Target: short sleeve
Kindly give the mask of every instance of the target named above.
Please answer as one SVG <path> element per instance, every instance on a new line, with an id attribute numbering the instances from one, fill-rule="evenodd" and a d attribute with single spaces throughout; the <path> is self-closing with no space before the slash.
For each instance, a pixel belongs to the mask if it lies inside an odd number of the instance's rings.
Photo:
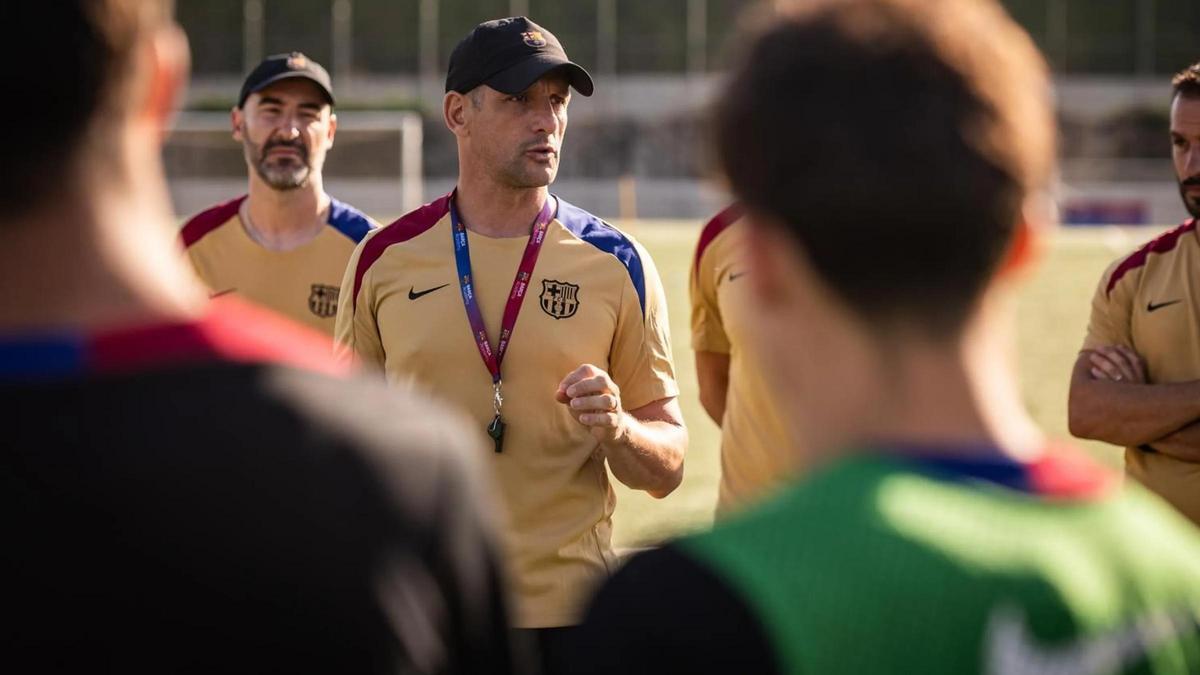
<path id="1" fill-rule="evenodd" d="M 623 287 L 615 335 L 610 353 L 610 374 L 620 389 L 623 407 L 628 410 L 636 409 L 659 400 L 678 396 L 670 342 L 668 313 L 664 290 L 656 268 L 651 258 L 641 245 L 634 243 L 642 266 L 645 292 L 645 310 L 631 279 L 627 277 Z"/>
<path id="2" fill-rule="evenodd" d="M 697 248 L 690 281 L 691 321 L 691 345 L 695 351 L 729 354 L 731 350 L 730 342 L 725 330 L 717 296 L 717 287 L 721 272 L 719 268 L 719 250 L 711 246 Z"/>
<path id="3" fill-rule="evenodd" d="M 1082 349 L 1093 349 L 1107 345 L 1123 345 L 1132 347 L 1131 312 L 1133 298 L 1140 270 L 1128 271 L 1113 283 L 1112 278 L 1125 259 L 1119 259 L 1111 264 L 1101 277 L 1093 297 L 1087 332 Z"/>
<path id="4" fill-rule="evenodd" d="M 385 357 L 374 309 L 372 279 L 369 270 L 363 275 L 361 285 L 356 295 L 355 288 L 361 254 L 370 236 L 358 244 L 347 266 L 341 286 L 334 335 L 334 352 L 338 361 L 356 361 L 368 372 L 383 373 Z"/>

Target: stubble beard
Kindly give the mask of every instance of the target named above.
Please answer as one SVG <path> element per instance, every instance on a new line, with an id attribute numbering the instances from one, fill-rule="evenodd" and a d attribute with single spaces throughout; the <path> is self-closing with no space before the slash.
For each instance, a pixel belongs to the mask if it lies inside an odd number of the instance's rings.
<path id="1" fill-rule="evenodd" d="M 1200 218 L 1200 197 L 1188 195 L 1187 186 L 1182 180 L 1179 184 L 1180 194 L 1186 209 L 1193 218 Z M 1200 177 L 1189 179 L 1193 184 L 1200 183 Z"/>
<path id="2" fill-rule="evenodd" d="M 247 156 L 259 177 L 274 190 L 289 191 L 304 187 L 310 179 L 312 172 L 308 150 L 301 144 L 277 143 L 266 143 L 260 147 L 247 140 L 244 143 Z M 299 163 L 289 157 L 280 163 L 275 163 L 266 156 L 271 147 L 284 146 L 295 148 L 300 154 Z"/>
<path id="3" fill-rule="evenodd" d="M 555 180 L 558 166 L 556 161 L 551 161 L 545 170 L 541 167 L 533 168 L 529 167 L 529 160 L 522 154 L 505 165 L 499 173 L 502 181 L 510 187 L 521 189 L 546 187 Z"/>

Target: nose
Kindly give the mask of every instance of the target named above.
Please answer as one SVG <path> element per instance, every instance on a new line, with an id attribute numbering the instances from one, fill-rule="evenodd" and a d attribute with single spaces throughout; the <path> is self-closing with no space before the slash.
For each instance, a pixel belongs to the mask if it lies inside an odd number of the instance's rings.
<path id="1" fill-rule="evenodd" d="M 300 136 L 300 125 L 295 115 L 290 114 L 281 116 L 273 135 L 277 137 L 286 140 L 294 140 Z"/>
<path id="2" fill-rule="evenodd" d="M 553 103 L 547 100 L 541 105 L 534 106 L 533 115 L 533 129 L 536 133 L 543 134 L 556 135 L 559 127 L 559 119 L 555 112 Z"/>
<path id="3" fill-rule="evenodd" d="M 1183 178 L 1187 178 L 1200 176 L 1200 142 L 1193 142 L 1190 146 L 1184 158 L 1183 167 Z"/>

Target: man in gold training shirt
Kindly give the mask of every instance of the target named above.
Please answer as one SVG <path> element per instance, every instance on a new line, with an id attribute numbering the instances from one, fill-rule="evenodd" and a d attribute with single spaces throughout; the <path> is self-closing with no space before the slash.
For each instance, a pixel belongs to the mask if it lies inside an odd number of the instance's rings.
<path id="1" fill-rule="evenodd" d="M 1069 411 L 1072 434 L 1124 446 L 1127 473 L 1166 499 L 1194 522 L 1200 525 L 1200 233 L 1196 232 L 1200 211 L 1200 62 L 1179 73 L 1174 79 L 1170 123 L 1173 160 L 1183 202 L 1192 218 L 1110 265 L 1102 277 L 1095 294 L 1085 343 L 1072 372 Z"/>
<path id="2" fill-rule="evenodd" d="M 233 137 L 243 145 L 249 176 L 249 194 L 201 212 L 184 225 L 181 237 L 191 263 L 214 297 L 234 293 L 331 336 L 334 328 L 340 282 L 353 249 L 375 225 L 357 209 L 331 198 L 324 190 L 322 170 L 327 151 L 332 147 L 337 126 L 331 82 L 326 69 L 299 52 L 269 56 L 247 76 L 231 116 Z"/>
<path id="3" fill-rule="evenodd" d="M 482 23 L 458 44 L 451 56 L 443 108 L 444 121 L 458 143 L 459 175 L 456 190 L 370 234 L 354 253 L 342 287 L 336 339 L 341 348 L 395 384 L 415 385 L 463 408 L 493 440 L 492 465 L 506 508 L 506 536 L 517 606 L 515 624 L 538 644 L 545 673 L 570 672 L 572 632 L 590 592 L 617 565 L 611 542 L 611 517 L 615 505 L 605 466 L 625 485 L 664 497 L 680 483 L 687 436 L 678 405 L 663 288 L 651 258 L 635 240 L 600 219 L 547 192 L 556 173 L 573 89 L 586 97 L 594 91 L 590 75 L 569 60 L 555 36 L 523 16 Z"/>
<path id="4" fill-rule="evenodd" d="M 716 512 L 720 519 L 758 500 L 787 479 L 796 466 L 795 453 L 763 376 L 764 365 L 754 352 L 746 349 L 746 276 L 750 270 L 742 261 L 742 240 L 744 227 L 738 205 L 732 205 L 712 218 L 703 229 L 696 249 L 690 285 L 692 340 L 702 405 L 711 418 L 721 427 L 721 475 Z"/>

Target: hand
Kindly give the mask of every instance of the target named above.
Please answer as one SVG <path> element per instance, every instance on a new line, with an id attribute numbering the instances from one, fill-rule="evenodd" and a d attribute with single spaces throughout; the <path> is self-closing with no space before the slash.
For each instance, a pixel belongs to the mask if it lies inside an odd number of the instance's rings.
<path id="1" fill-rule="evenodd" d="M 1103 346 L 1090 352 L 1089 359 L 1091 367 L 1090 372 L 1094 379 L 1128 383 L 1143 384 L 1147 382 L 1144 362 L 1138 354 L 1130 348 L 1123 345 Z"/>
<path id="2" fill-rule="evenodd" d="M 602 443 L 614 442 L 621 438 L 627 430 L 626 416 L 621 405 L 619 388 L 606 372 L 590 364 L 584 364 L 567 375 L 559 385 L 556 394 L 556 400 L 566 405 L 576 420 L 590 429 L 594 437 Z"/>

